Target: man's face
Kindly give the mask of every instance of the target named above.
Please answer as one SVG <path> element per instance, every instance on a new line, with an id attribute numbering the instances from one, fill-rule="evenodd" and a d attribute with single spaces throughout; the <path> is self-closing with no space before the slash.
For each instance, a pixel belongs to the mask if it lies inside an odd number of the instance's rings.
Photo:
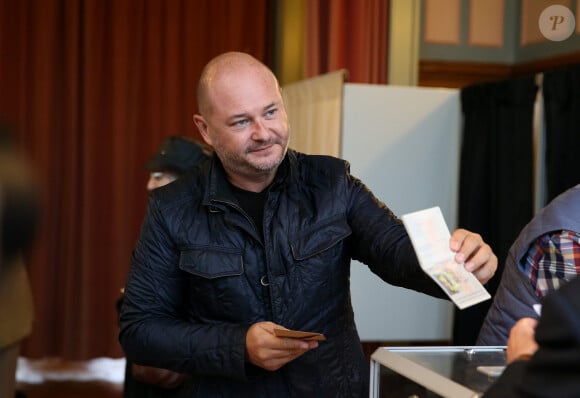
<path id="1" fill-rule="evenodd" d="M 147 190 L 150 191 L 170 183 L 174 181 L 179 177 L 174 173 L 166 171 L 162 171 L 160 172 L 152 172 L 147 183 Z"/>
<path id="2" fill-rule="evenodd" d="M 253 73 L 242 73 L 220 79 L 214 83 L 208 96 L 211 104 L 211 110 L 205 119 L 205 133 L 200 129 L 206 140 L 212 146 L 228 172 L 250 180 L 274 173 L 284 157 L 288 146 L 289 136 L 289 126 L 286 112 L 278 86 L 271 75 L 258 70 Z"/>

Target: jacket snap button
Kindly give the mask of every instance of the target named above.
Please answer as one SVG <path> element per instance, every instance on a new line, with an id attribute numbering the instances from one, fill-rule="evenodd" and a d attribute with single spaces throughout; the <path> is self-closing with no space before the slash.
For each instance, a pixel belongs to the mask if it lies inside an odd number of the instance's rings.
<path id="1" fill-rule="evenodd" d="M 260 278 L 260 283 L 264 286 L 269 286 L 269 283 L 267 275 L 265 275 Z"/>

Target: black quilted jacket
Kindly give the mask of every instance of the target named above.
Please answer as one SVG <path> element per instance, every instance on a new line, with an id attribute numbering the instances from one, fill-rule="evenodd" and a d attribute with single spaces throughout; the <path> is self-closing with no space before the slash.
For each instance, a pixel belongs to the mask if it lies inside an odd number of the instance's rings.
<path id="1" fill-rule="evenodd" d="M 225 182 L 223 168 L 216 157 L 192 173 L 165 187 L 153 191 L 139 241 L 134 252 L 122 310 L 120 340 L 128 358 L 140 363 L 170 368 L 193 376 L 182 392 L 184 397 L 368 397 L 369 368 L 362 351 L 354 322 L 349 290 L 350 258 L 368 265 L 372 271 L 387 282 L 439 296 L 442 292 L 421 270 L 403 225 L 361 182 L 350 174 L 348 163 L 332 157 L 306 155 L 289 150 L 267 197 L 263 221 L 263 238 L 259 235 L 251 219 L 241 210 Z M 291 329 L 321 332 L 328 338 L 317 347 L 274 373 L 245 363 L 245 334 L 251 323 L 269 320 Z"/>

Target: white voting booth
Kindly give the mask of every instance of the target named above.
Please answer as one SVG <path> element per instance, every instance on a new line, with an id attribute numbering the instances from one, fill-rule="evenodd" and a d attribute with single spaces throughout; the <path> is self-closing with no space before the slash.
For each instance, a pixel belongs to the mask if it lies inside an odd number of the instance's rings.
<path id="1" fill-rule="evenodd" d="M 455 229 L 458 192 L 458 179 L 460 144 L 460 103 L 458 90 L 344 83 L 344 70 L 335 73 L 287 85 L 283 89 L 292 129 L 291 147 L 306 153 L 330 154 L 348 160 L 351 164 L 351 172 L 368 185 L 370 189 L 398 215 L 435 206 L 440 207 L 450 230 Z M 451 302 L 437 299 L 409 290 L 388 285 L 371 273 L 364 264 L 352 261 L 351 292 L 357 325 L 362 341 L 433 341 L 448 340 L 451 336 L 453 307 Z"/>

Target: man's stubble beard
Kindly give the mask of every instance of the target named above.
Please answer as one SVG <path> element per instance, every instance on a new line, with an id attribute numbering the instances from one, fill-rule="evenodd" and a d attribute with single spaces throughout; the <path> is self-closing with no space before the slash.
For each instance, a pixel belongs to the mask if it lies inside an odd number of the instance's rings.
<path id="1" fill-rule="evenodd" d="M 275 171 L 282 162 L 287 152 L 289 140 L 288 139 L 284 145 L 281 140 L 275 140 L 273 144 L 283 148 L 280 156 L 267 163 L 255 162 L 252 161 L 245 156 L 241 156 L 238 154 L 226 151 L 222 151 L 221 145 L 216 146 L 216 151 L 224 167 L 225 168 L 237 174 L 245 175 L 249 177 L 258 174 L 267 174 L 273 171 Z M 244 155 L 250 154 L 254 150 L 255 150 L 265 145 L 250 147 L 244 153 Z M 271 146 L 271 143 L 266 144 Z"/>

